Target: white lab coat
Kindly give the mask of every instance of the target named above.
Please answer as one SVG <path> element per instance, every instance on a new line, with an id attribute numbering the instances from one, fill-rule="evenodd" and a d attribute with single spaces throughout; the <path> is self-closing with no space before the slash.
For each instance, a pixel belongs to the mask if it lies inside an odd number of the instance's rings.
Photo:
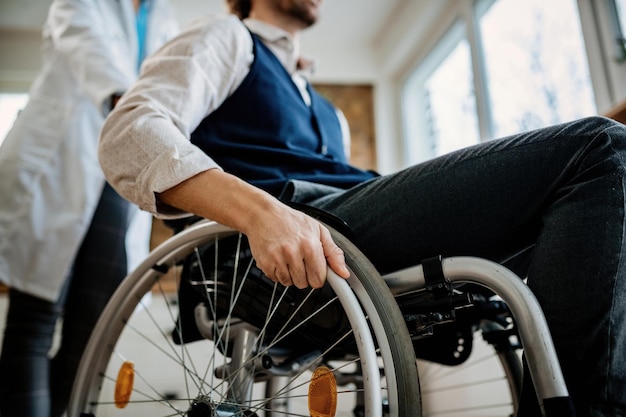
<path id="1" fill-rule="evenodd" d="M 137 77 L 138 45 L 132 0 L 54 0 L 43 30 L 42 69 L 31 88 L 28 102 L 0 148 L 0 281 L 19 290 L 52 301 L 57 299 L 78 248 L 89 225 L 104 184 L 104 177 L 98 162 L 97 149 L 98 134 L 109 108 L 109 98 L 115 92 L 124 92 Z M 150 53 L 178 32 L 178 27 L 173 12 L 166 0 L 154 0 L 147 31 L 146 52 Z M 135 232 L 127 241 L 144 243 L 130 245 L 129 262 L 147 254 L 150 220 L 143 211 L 135 220 L 144 226 L 130 226 Z"/>

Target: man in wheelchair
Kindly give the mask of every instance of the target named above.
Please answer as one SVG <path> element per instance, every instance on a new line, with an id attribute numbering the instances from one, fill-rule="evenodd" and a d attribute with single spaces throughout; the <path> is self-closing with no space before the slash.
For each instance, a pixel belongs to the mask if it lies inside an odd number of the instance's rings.
<path id="1" fill-rule="evenodd" d="M 339 276 L 348 277 L 342 252 L 319 222 L 284 203 L 294 201 L 329 212 L 349 224 L 353 241 L 381 272 L 396 270 L 435 256 L 471 255 L 522 266 L 514 268 L 528 283 L 543 307 L 578 416 L 622 416 L 626 414 L 626 281 L 625 200 L 626 126 L 605 118 L 593 117 L 480 144 L 385 176 L 351 167 L 347 160 L 338 112 L 306 83 L 307 64 L 299 58 L 298 33 L 316 22 L 321 0 L 228 0 L 233 14 L 202 19 L 146 61 L 140 80 L 121 99 L 101 132 L 100 159 L 107 178 L 119 193 L 148 211 L 163 218 L 183 217 L 192 213 L 244 232 L 259 268 L 272 280 L 288 286 L 321 288 L 329 265 Z M 532 395 L 526 395 L 520 415 L 534 415 Z"/>

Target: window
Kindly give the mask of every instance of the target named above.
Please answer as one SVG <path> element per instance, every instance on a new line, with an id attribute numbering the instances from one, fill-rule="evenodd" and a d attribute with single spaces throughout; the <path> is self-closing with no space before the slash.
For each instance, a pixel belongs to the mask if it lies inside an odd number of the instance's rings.
<path id="1" fill-rule="evenodd" d="M 522 2 L 515 0 L 498 0 L 481 16 L 479 22 L 492 125 L 491 137 L 500 137 L 594 114 L 596 110 L 578 12 L 575 0 L 526 0 Z"/>
<path id="2" fill-rule="evenodd" d="M 529 130 L 594 114 L 597 112 L 576 0 L 466 0 L 458 2 L 458 20 L 412 72 L 404 86 L 402 100 L 408 165 L 484 140 Z M 473 13 L 464 13 L 462 3 L 471 9 Z"/>
<path id="3" fill-rule="evenodd" d="M 618 16 L 618 20 L 620 24 L 621 31 L 623 36 L 626 35 L 626 0 L 615 0 L 615 4 L 617 11 Z M 621 40 L 624 41 L 624 39 Z"/>
<path id="4" fill-rule="evenodd" d="M 29 96 L 25 93 L 0 93 L 0 113 L 2 116 L 0 119 L 0 144 L 1 144 L 12 126 L 17 116 L 21 110 L 25 106 Z"/>
<path id="5" fill-rule="evenodd" d="M 409 163 L 417 162 L 431 156 L 436 156 L 479 142 L 479 137 L 473 85 L 469 42 L 463 35 L 462 25 L 456 24 L 439 43 L 437 48 L 428 56 L 424 65 L 408 80 L 405 92 L 405 107 L 412 109 L 405 112 L 405 126 L 411 137 L 421 139 L 409 142 Z"/>

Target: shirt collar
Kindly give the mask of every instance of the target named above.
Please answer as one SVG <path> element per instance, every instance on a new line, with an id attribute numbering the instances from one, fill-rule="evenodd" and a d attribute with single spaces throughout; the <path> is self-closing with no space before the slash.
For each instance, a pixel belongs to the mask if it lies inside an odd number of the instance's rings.
<path id="1" fill-rule="evenodd" d="M 314 67 L 314 62 L 308 58 L 305 59 L 300 56 L 300 46 L 299 39 L 293 37 L 287 32 L 282 29 L 262 21 L 252 18 L 248 18 L 243 21 L 249 30 L 259 36 L 274 53 L 290 74 L 299 73 L 306 75 L 312 74 Z"/>

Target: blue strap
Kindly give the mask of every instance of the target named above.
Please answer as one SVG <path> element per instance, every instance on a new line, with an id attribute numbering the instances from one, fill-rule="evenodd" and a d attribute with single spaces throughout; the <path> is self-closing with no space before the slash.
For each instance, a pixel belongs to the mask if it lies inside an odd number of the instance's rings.
<path id="1" fill-rule="evenodd" d="M 138 68 L 142 62 L 145 57 L 145 45 L 149 14 L 151 1 L 149 0 L 141 0 L 140 3 L 139 8 L 136 14 L 136 25 L 138 41 Z"/>

